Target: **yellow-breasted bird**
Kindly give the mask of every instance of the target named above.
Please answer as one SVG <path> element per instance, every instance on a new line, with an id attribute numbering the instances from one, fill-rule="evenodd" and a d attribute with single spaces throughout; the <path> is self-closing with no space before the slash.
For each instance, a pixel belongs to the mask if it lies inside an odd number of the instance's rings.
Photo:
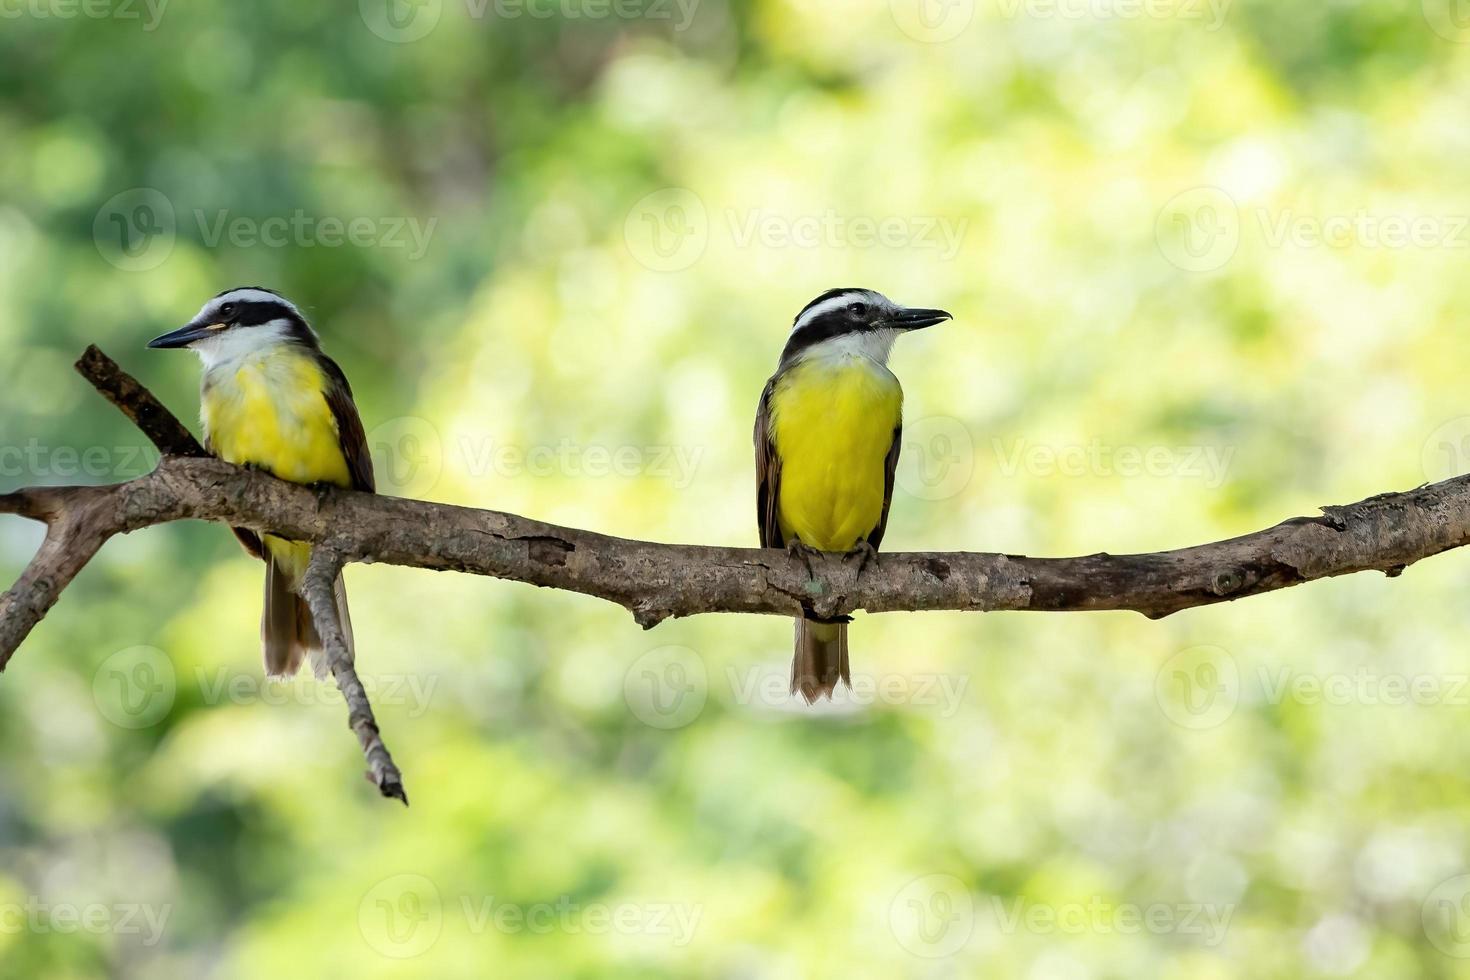
<path id="1" fill-rule="evenodd" d="M 207 449 L 226 461 L 265 470 L 282 479 L 307 485 L 330 485 L 372 492 L 376 486 L 364 431 L 348 382 L 339 366 L 321 351 L 318 337 L 295 305 L 272 290 L 240 286 L 212 297 L 186 326 L 151 340 L 149 348 L 191 348 L 202 360 L 201 415 Z M 235 527 L 234 532 L 248 551 L 265 561 L 266 572 L 261 633 L 266 675 L 291 676 L 309 655 L 318 677 L 328 671 L 309 607 L 298 591 L 310 557 L 310 545 Z M 341 575 L 335 582 L 337 608 L 350 654 L 354 644 Z"/>
<path id="2" fill-rule="evenodd" d="M 801 554 L 812 551 L 860 554 L 859 574 L 883 540 L 901 442 L 903 390 L 886 362 L 897 335 L 952 319 L 944 310 L 900 307 L 876 291 L 857 288 L 830 289 L 806 305 L 795 319 L 778 366 L 762 392 L 754 428 L 757 481 L 757 518 L 762 547 L 787 548 Z M 823 695 L 831 696 L 839 681 L 850 684 L 846 616 L 839 621 L 796 619 L 791 689 L 810 703 Z"/>

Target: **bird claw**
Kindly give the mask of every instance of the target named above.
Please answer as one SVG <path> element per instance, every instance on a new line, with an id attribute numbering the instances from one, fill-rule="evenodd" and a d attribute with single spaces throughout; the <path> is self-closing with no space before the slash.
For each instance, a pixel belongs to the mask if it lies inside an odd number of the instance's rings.
<path id="1" fill-rule="evenodd" d="M 843 556 L 844 565 L 854 557 L 858 557 L 857 579 L 860 579 L 870 562 L 876 562 L 878 555 L 877 549 L 865 538 Z"/>
<path id="2" fill-rule="evenodd" d="M 806 570 L 809 579 L 815 581 L 817 577 L 812 562 L 814 557 L 822 554 L 819 550 L 811 547 L 797 539 L 793 539 L 788 545 L 787 550 L 790 555 L 801 560 Z"/>

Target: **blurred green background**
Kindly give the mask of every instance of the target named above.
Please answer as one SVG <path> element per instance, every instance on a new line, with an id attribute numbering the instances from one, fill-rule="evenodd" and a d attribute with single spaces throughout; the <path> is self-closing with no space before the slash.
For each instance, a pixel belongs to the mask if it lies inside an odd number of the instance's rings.
<path id="1" fill-rule="evenodd" d="M 13 0 L 0 10 L 0 486 L 130 479 L 152 465 L 141 437 L 69 370 L 95 341 L 193 421 L 198 363 L 142 346 L 230 285 L 268 284 L 302 304 L 354 384 L 385 492 L 483 506 L 642 539 L 754 545 L 750 419 L 796 309 L 828 286 L 861 285 L 957 315 L 897 347 L 909 429 L 886 547 L 1058 555 L 1153 550 L 1202 542 L 1469 469 L 1470 13 L 1459 0 L 838 0 L 364 0 L 359 4 Z M 1470 976 L 1470 600 L 1470 554 L 1440 556 L 1394 580 L 1360 575 L 1149 622 L 1133 614 L 861 615 L 851 631 L 856 690 L 813 710 L 785 698 L 791 625 L 775 617 L 702 617 L 640 631 L 625 612 L 588 598 L 489 580 L 364 565 L 348 569 L 362 672 L 414 803 L 409 811 L 376 798 L 331 686 L 263 683 L 257 637 L 261 572 L 219 527 L 177 524 L 110 542 L 0 677 L 0 975 L 7 977 L 661 977 L 1386 978 Z M 41 538 L 35 525 L 0 521 L 0 572 L 17 575 Z"/>

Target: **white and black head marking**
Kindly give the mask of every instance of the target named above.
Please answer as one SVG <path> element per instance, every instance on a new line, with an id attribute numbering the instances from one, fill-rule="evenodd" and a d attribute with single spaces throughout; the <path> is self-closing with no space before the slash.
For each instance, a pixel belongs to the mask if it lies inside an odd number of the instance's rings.
<path id="1" fill-rule="evenodd" d="M 944 310 L 901 307 L 874 290 L 848 287 L 827 290 L 806 305 L 797 315 L 782 356 L 783 364 L 802 357 L 828 354 L 864 356 L 881 363 L 885 362 L 898 333 L 930 326 L 952 317 Z"/>
<path id="2" fill-rule="evenodd" d="M 197 315 L 183 327 L 154 339 L 148 346 L 154 348 L 192 348 L 208 366 L 279 343 L 293 342 L 316 348 L 318 344 L 317 336 L 294 304 L 276 292 L 262 287 L 237 287 L 222 292 L 206 302 Z"/>

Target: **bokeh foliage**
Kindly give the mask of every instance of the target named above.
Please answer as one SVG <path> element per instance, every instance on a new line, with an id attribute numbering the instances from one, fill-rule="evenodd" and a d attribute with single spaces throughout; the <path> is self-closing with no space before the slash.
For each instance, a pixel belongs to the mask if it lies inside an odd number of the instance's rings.
<path id="1" fill-rule="evenodd" d="M 860 283 L 957 317 L 898 346 L 911 435 L 886 546 L 1055 555 L 1180 547 L 1467 469 L 1470 47 L 1453 0 L 1166 2 L 691 0 L 314 4 L 25 0 L 0 23 L 0 485 L 121 479 L 147 471 L 139 437 L 68 369 L 86 343 L 99 343 L 188 418 L 197 402 L 194 360 L 141 348 L 228 285 L 270 284 L 305 306 L 354 384 L 387 490 L 658 540 L 754 544 L 749 421 L 794 310 L 825 287 Z M 19 977 L 1135 977 L 1470 976 L 1455 878 L 1470 870 L 1468 557 L 1454 553 L 1387 580 L 1358 576 L 1150 622 L 1131 615 L 882 615 L 853 626 L 854 663 L 872 702 L 809 712 L 780 699 L 791 626 L 774 618 L 705 617 L 640 632 L 625 613 L 589 599 L 503 583 L 368 566 L 348 570 L 362 666 L 415 805 L 406 813 L 374 798 L 332 690 L 306 680 L 277 692 L 258 679 L 259 571 L 218 527 L 173 525 L 110 543 L 0 677 L 0 975 Z M 1225 931 L 1115 927 L 1122 908 L 1225 915 Z M 18 573 L 40 532 L 0 522 L 0 572 Z M 365 240 L 334 242 L 330 223 L 357 221 Z M 99 928 L 65 927 L 93 907 Z M 1395 699 L 1395 678 L 1428 694 Z"/>

